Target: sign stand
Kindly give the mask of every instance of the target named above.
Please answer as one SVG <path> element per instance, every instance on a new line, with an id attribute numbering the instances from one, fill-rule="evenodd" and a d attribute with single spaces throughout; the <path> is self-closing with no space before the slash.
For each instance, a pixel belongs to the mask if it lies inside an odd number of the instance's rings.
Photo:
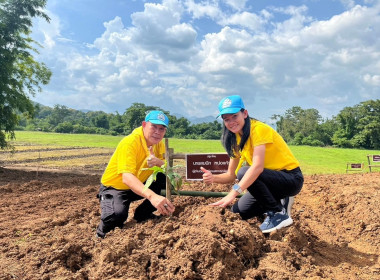
<path id="1" fill-rule="evenodd" d="M 347 163 L 346 168 L 346 173 L 350 172 L 348 171 L 353 171 L 360 172 L 364 170 L 364 163 Z"/>
<path id="2" fill-rule="evenodd" d="M 372 172 L 372 168 L 380 168 L 380 155 L 367 155 L 369 171 Z"/>
<path id="3" fill-rule="evenodd" d="M 229 158 L 227 154 L 194 154 L 195 158 L 192 157 L 192 154 L 181 154 L 179 153 L 175 154 L 173 148 L 169 148 L 169 142 L 167 138 L 165 138 L 165 159 L 169 167 L 173 167 L 173 159 L 195 159 L 194 163 L 191 168 L 187 162 L 186 166 L 186 170 L 200 170 L 201 165 L 202 166 L 207 169 L 216 174 L 221 173 L 227 171 L 228 167 Z M 170 201 L 172 195 L 196 196 L 209 197 L 222 197 L 226 196 L 229 192 L 214 192 L 192 191 L 184 191 L 172 192 L 172 187 L 170 182 L 167 178 L 166 183 L 166 190 L 161 190 L 161 195 L 165 195 Z M 196 172 L 189 172 L 193 174 L 196 174 L 197 178 L 186 177 L 187 180 L 202 180 L 202 173 Z M 210 162 L 206 167 L 200 164 L 204 162 L 204 159 Z M 240 194 L 236 197 L 240 197 L 244 194 Z"/>

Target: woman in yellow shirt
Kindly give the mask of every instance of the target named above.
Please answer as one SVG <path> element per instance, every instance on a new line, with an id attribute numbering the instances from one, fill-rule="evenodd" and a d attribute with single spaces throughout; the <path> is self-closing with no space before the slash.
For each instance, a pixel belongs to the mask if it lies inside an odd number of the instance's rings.
<path id="1" fill-rule="evenodd" d="M 260 226 L 261 232 L 266 233 L 291 225 L 293 221 L 290 215 L 290 210 L 294 200 L 294 196 L 300 192 L 303 184 L 303 176 L 298 162 L 281 136 L 271 127 L 259 121 L 250 118 L 242 100 L 239 95 L 232 95 L 222 99 L 219 104 L 219 114 L 222 118 L 224 125 L 222 139 L 223 144 L 230 158 L 228 169 L 226 173 L 215 175 L 202 167 L 203 173 L 203 179 L 205 183 L 229 183 L 238 178 L 238 183 L 234 185 L 228 195 L 211 205 L 225 207 L 231 204 L 238 195 L 246 191 L 242 197 L 232 207 L 232 211 L 240 214 L 243 219 L 247 219 L 266 214 L 266 218 Z"/>

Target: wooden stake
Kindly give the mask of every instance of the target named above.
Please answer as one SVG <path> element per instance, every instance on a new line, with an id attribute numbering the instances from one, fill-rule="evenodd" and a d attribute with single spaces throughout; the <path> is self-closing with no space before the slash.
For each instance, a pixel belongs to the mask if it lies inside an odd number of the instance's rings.
<path id="1" fill-rule="evenodd" d="M 165 138 L 165 159 L 167 163 L 167 168 L 169 168 L 171 167 L 170 163 L 171 164 L 170 160 L 171 156 L 170 155 L 169 142 L 168 138 Z M 166 198 L 171 201 L 171 183 L 169 179 L 167 177 L 166 179 Z"/>

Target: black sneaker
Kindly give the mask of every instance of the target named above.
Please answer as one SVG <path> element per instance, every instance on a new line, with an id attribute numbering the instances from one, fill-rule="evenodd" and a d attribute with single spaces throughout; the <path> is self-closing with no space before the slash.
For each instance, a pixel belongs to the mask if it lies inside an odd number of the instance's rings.
<path id="1" fill-rule="evenodd" d="M 134 218 L 138 224 L 139 223 L 152 219 L 150 220 L 156 220 L 160 218 L 161 216 L 156 215 L 152 213 L 151 212 L 148 216 L 138 217 L 135 216 Z"/>
<path id="2" fill-rule="evenodd" d="M 96 239 L 104 239 L 105 236 L 102 236 L 98 233 L 95 234 Z"/>
<path id="3" fill-rule="evenodd" d="M 96 231 L 95 237 L 98 239 L 103 239 L 105 237 L 105 233 L 104 233 L 99 229 L 99 225 Z"/>
<path id="4" fill-rule="evenodd" d="M 294 203 L 294 196 L 291 196 L 287 197 L 283 198 L 285 199 L 281 199 L 281 203 L 285 209 L 286 213 L 290 218 L 291 216 L 291 208 Z"/>

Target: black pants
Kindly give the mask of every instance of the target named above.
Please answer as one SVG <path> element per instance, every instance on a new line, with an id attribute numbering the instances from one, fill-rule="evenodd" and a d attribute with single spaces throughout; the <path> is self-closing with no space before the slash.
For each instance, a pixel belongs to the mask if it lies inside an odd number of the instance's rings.
<path id="1" fill-rule="evenodd" d="M 248 219 L 257 216 L 261 216 L 268 211 L 278 212 L 282 210 L 281 199 L 298 194 L 302 188 L 304 179 L 300 168 L 295 168 L 295 169 L 288 171 L 287 170 L 277 171 L 266 169 L 262 172 L 253 184 L 248 188 L 246 193 L 232 206 L 232 211 L 241 215 L 242 219 Z M 242 167 L 238 172 L 237 179 L 240 181 L 249 167 Z"/>
<path id="2" fill-rule="evenodd" d="M 122 228 L 124 223 L 128 217 L 129 207 L 131 202 L 142 199 L 144 198 L 135 193 L 131 190 L 118 190 L 111 187 L 107 187 L 101 184 L 98 195 L 101 209 L 101 218 L 100 223 L 97 229 L 97 234 L 102 237 L 104 237 L 106 233 L 117 227 Z M 134 219 L 141 219 L 148 216 L 157 209 L 151 204 L 149 200 L 145 199 L 135 210 Z M 165 188 L 166 184 L 166 176 L 159 172 L 156 179 L 149 188 L 157 194 L 160 194 L 161 190 Z"/>

